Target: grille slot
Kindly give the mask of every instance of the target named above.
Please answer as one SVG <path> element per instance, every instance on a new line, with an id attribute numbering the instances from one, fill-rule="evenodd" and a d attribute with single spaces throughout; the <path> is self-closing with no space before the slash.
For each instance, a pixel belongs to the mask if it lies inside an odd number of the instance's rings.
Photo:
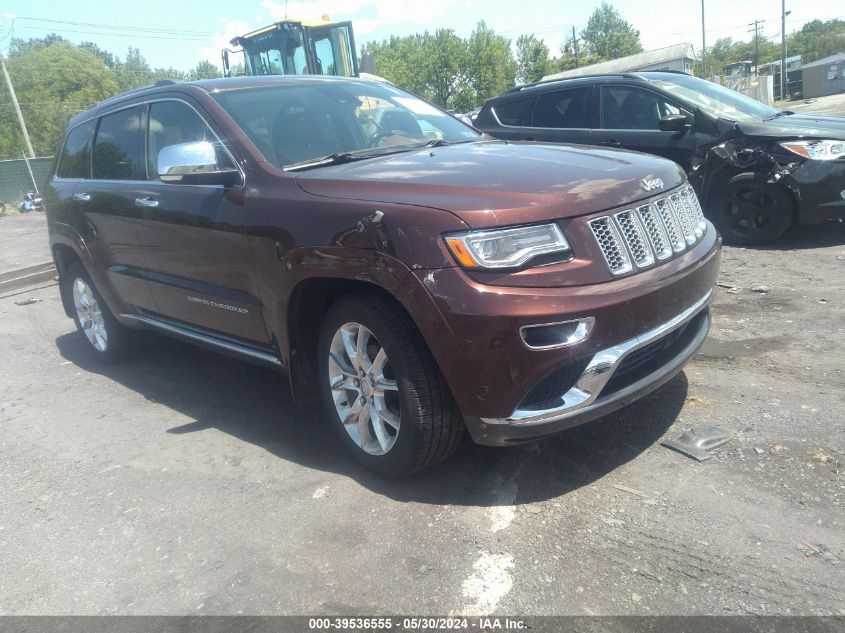
<path id="1" fill-rule="evenodd" d="M 686 249 L 686 242 L 677 219 L 672 211 L 668 199 L 664 198 L 657 201 L 656 206 L 669 236 L 673 251 L 677 253 Z"/>
<path id="2" fill-rule="evenodd" d="M 655 260 L 652 250 L 637 216 L 632 210 L 627 210 L 614 215 L 634 262 L 638 268 L 644 268 L 653 264 Z"/>
<path id="3" fill-rule="evenodd" d="M 673 251 L 666 229 L 658 214 L 656 207 L 652 203 L 639 208 L 637 212 L 642 223 L 647 233 L 654 252 L 658 260 L 663 260 L 670 256 Z"/>
<path id="4" fill-rule="evenodd" d="M 620 275 L 632 271 L 633 267 L 629 256 L 620 236 L 619 231 L 610 217 L 602 217 L 589 222 L 590 227 L 601 249 L 610 270 L 614 275 Z"/>
<path id="5" fill-rule="evenodd" d="M 599 217 L 588 222 L 612 274 L 620 275 L 651 266 L 658 260 L 668 259 L 674 253 L 681 253 L 696 243 L 705 233 L 707 224 L 697 197 L 691 186 L 687 185 L 674 193 L 634 209 L 623 210 L 611 216 Z"/>
<path id="6" fill-rule="evenodd" d="M 692 219 L 688 215 L 686 207 L 679 192 L 669 196 L 670 204 L 678 219 L 685 239 L 688 245 L 692 245 L 696 240 Z"/>

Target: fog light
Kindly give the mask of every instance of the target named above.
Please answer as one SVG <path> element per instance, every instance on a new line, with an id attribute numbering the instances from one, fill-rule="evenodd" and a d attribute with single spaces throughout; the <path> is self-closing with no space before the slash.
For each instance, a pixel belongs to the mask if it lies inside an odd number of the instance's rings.
<path id="1" fill-rule="evenodd" d="M 573 345 L 585 340 L 590 334 L 595 322 L 595 317 L 587 317 L 587 318 L 551 323 L 523 326 L 519 330 L 521 338 L 528 348 L 536 350 L 549 349 Z"/>

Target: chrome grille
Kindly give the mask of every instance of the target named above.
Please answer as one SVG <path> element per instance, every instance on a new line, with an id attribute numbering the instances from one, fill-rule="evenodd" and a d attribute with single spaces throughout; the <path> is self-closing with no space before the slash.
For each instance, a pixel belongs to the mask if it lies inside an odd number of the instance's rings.
<path id="1" fill-rule="evenodd" d="M 678 219 L 685 239 L 688 245 L 692 245 L 696 240 L 692 219 L 688 215 L 686 207 L 682 200 L 680 193 L 676 193 L 669 196 L 670 204 Z"/>
<path id="2" fill-rule="evenodd" d="M 671 243 L 665 227 L 658 214 L 658 212 L 654 204 L 649 204 L 639 208 L 637 211 L 641 221 L 647 232 L 651 245 L 658 260 L 663 260 L 670 256 L 673 251 Z"/>
<path id="3" fill-rule="evenodd" d="M 629 272 L 633 269 L 630 259 L 620 237 L 618 230 L 610 217 L 602 217 L 589 222 L 590 227 L 601 249 L 610 271 L 615 275 L 620 275 Z"/>
<path id="4" fill-rule="evenodd" d="M 611 216 L 602 216 L 588 222 L 612 274 L 620 275 L 651 266 L 658 260 L 665 260 L 673 254 L 682 252 L 697 242 L 705 233 L 707 224 L 697 198 L 691 186 L 687 185 L 681 190 L 634 209 L 623 210 Z"/>
<path id="5" fill-rule="evenodd" d="M 686 242 L 677 219 L 671 208 L 667 197 L 656 201 L 656 206 L 669 236 L 673 251 L 677 253 L 686 249 Z"/>
<path id="6" fill-rule="evenodd" d="M 654 255 L 644 231 L 637 216 L 633 211 L 627 210 L 614 215 L 634 262 L 638 268 L 644 268 L 653 264 L 655 260 Z"/>

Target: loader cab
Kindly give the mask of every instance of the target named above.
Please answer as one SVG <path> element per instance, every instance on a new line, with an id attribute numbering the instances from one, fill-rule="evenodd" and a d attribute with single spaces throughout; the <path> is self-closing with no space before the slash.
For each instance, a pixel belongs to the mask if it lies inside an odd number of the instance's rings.
<path id="1" fill-rule="evenodd" d="M 241 47 L 244 55 L 244 71 L 246 75 L 321 75 L 358 76 L 358 68 L 351 22 L 326 22 L 308 23 L 290 20 L 285 20 L 233 39 L 230 44 Z M 228 51 L 223 51 L 224 75 L 229 76 Z"/>

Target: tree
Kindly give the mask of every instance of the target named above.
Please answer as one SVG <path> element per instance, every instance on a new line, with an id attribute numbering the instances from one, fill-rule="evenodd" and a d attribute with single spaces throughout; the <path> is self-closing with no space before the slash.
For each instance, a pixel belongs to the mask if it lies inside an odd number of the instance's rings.
<path id="1" fill-rule="evenodd" d="M 469 110 L 513 85 L 516 67 L 509 41 L 488 28 L 484 22 L 480 22 L 468 39 L 463 39 L 450 29 L 439 29 L 434 33 L 426 32 L 403 37 L 392 37 L 381 42 L 371 42 L 363 47 L 362 53 L 374 53 L 374 72 L 407 90 L 430 100 L 445 108 L 463 111 Z"/>
<path id="2" fill-rule="evenodd" d="M 217 66 L 205 60 L 199 62 L 195 68 L 190 71 L 189 75 L 189 79 L 192 80 L 213 79 L 222 77 L 222 71 Z"/>
<path id="3" fill-rule="evenodd" d="M 546 43 L 532 35 L 520 35 L 517 40 L 516 45 L 517 52 L 516 57 L 517 66 L 516 79 L 519 84 L 527 84 L 539 81 L 544 76 L 551 72 L 552 67 L 549 57 L 549 50 Z"/>
<path id="4" fill-rule="evenodd" d="M 510 40 L 498 35 L 481 20 L 466 43 L 467 57 L 467 77 L 470 90 L 465 93 L 465 97 L 455 104 L 457 110 L 466 111 L 514 86 L 517 67 L 512 51 Z"/>
<path id="5" fill-rule="evenodd" d="M 610 3 L 603 2 L 593 13 L 589 19 L 586 28 L 580 32 L 580 36 L 586 53 L 595 57 L 596 61 L 602 61 L 615 59 L 642 52 L 643 48 L 639 38 L 639 31 L 633 28 L 614 8 Z"/>
<path id="6" fill-rule="evenodd" d="M 828 21 L 814 20 L 805 24 L 800 30 L 790 35 L 787 42 L 789 56 L 801 54 L 804 64 L 832 55 L 845 50 L 845 20 L 833 19 Z"/>
<path id="7" fill-rule="evenodd" d="M 119 87 L 100 59 L 90 52 L 57 38 L 49 45 L 26 45 L 15 47 L 10 53 L 7 64 L 36 153 L 40 155 L 50 155 L 54 153 L 69 118 L 119 91 Z M 0 89 L 0 111 L 5 115 L 0 117 L 0 158 L 20 158 L 23 141 L 4 83 Z"/>
<path id="8" fill-rule="evenodd" d="M 84 42 L 79 44 L 79 48 L 89 51 L 102 61 L 107 68 L 112 69 L 116 68 L 118 61 L 117 57 L 111 53 L 100 48 L 96 43 L 90 42 Z"/>

